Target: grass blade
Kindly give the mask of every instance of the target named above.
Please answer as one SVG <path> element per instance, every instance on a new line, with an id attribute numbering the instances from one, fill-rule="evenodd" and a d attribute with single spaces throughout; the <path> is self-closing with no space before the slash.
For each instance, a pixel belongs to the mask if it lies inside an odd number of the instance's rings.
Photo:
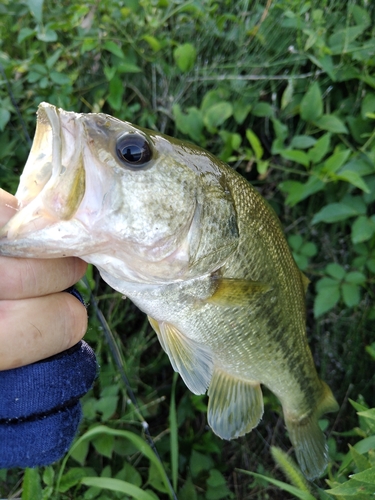
<path id="1" fill-rule="evenodd" d="M 94 477 L 85 477 L 81 480 L 81 484 L 88 486 L 92 486 L 113 491 L 124 493 L 128 495 L 137 500 L 155 500 L 155 496 L 140 488 L 128 482 L 122 480 L 110 478 Z"/>

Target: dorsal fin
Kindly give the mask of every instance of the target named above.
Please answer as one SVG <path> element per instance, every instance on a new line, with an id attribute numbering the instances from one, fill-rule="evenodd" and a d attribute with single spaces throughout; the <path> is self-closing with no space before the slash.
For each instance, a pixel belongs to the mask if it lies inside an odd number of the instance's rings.
<path id="1" fill-rule="evenodd" d="M 301 272 L 301 278 L 305 293 L 307 293 L 308 286 L 310 282 L 310 281 L 305 274 Z"/>
<path id="2" fill-rule="evenodd" d="M 183 334 L 173 325 L 167 322 L 159 322 L 149 316 L 148 318 L 151 325 L 157 334 L 161 345 L 169 357 L 171 363 L 174 370 L 179 373 L 187 386 L 194 394 L 204 394 L 208 387 L 212 376 L 213 368 L 213 358 L 211 350 L 207 347 L 189 338 Z"/>
<path id="3" fill-rule="evenodd" d="M 270 285 L 260 282 L 243 279 L 227 278 L 213 276 L 212 280 L 216 287 L 215 291 L 211 297 L 205 300 L 206 302 L 221 306 L 232 307 L 248 307 L 263 294 L 271 289 Z"/>
<path id="4" fill-rule="evenodd" d="M 263 398 L 259 382 L 255 381 L 248 381 L 237 378 L 215 367 L 208 393 L 209 398 L 208 411 L 208 423 L 216 434 L 224 439 L 234 439 L 247 433 L 257 426 L 263 414 Z"/>

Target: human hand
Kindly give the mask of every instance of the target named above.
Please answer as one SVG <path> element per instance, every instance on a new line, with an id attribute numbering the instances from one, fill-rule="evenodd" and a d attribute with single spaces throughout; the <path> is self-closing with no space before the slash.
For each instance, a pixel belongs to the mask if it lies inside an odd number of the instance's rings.
<path id="1" fill-rule="evenodd" d="M 76 297 L 62 291 L 73 285 L 85 273 L 86 263 L 77 258 L 51 259 L 22 259 L 0 256 L 0 468 L 33 467 L 50 464 L 59 459 L 67 452 L 76 433 L 82 416 L 80 398 L 90 389 L 97 374 L 98 368 L 93 350 L 81 339 L 87 328 L 87 310 Z M 0 188 L 0 227 L 6 223 L 17 208 L 17 199 Z"/>
<path id="2" fill-rule="evenodd" d="M 73 257 L 54 259 L 23 259 L 0 256 L 0 370 L 6 370 L 26 365 L 43 359 L 63 351 L 78 343 L 87 330 L 87 315 L 85 307 L 73 296 L 63 291 L 78 281 L 85 272 L 87 265 L 83 260 Z M 17 209 L 17 201 L 15 197 L 0 188 L 0 228 L 8 221 Z"/>

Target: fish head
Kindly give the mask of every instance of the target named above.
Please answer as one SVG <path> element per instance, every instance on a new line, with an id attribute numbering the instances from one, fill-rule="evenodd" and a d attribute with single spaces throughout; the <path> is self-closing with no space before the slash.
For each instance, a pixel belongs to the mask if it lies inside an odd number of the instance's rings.
<path id="1" fill-rule="evenodd" d="M 102 113 L 83 114 L 65 111 L 47 103 L 40 103 L 37 114 L 37 125 L 33 144 L 16 193 L 19 205 L 18 211 L 0 231 L 0 254 L 21 257 L 50 258 L 66 256 L 76 256 L 94 264 L 105 274 L 115 279 L 141 283 L 163 283 L 185 279 L 212 272 L 220 267 L 239 242 L 235 210 L 222 165 L 208 153 L 197 147 L 133 125 Z"/>

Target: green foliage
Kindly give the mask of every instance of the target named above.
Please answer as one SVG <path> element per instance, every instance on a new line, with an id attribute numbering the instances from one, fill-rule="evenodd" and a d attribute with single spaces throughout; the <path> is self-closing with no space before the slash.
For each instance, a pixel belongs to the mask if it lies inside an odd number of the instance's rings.
<path id="1" fill-rule="evenodd" d="M 238 2 L 159 0 L 121 0 L 54 2 L 50 0 L 4 1 L 0 4 L 0 186 L 14 193 L 29 149 L 24 127 L 33 135 L 36 107 L 42 100 L 79 112 L 102 112 L 191 141 L 210 150 L 254 183 L 281 217 L 296 263 L 312 282 L 307 295 L 309 336 L 322 373 L 341 402 L 349 389 L 375 406 L 373 391 L 375 234 L 375 150 L 374 5 L 370 2 L 301 2 L 294 0 Z M 76 498 L 91 499 L 132 498 L 166 498 L 169 494 L 167 475 L 180 500 L 248 498 L 365 498 L 369 490 L 374 491 L 375 435 L 372 410 L 356 402 L 360 425 L 344 406 L 334 427 L 338 444 L 330 437 L 329 491 L 322 479 L 309 491 L 289 458 L 275 451 L 280 470 L 275 470 L 261 435 L 283 448 L 289 445 L 284 433 L 271 419 L 280 411 L 275 397 L 265 394 L 267 412 L 258 432 L 225 444 L 205 428 L 206 396 L 192 396 L 172 374 L 167 360 L 142 316 L 133 307 L 101 284 L 91 266 L 86 277 L 121 345 L 126 370 L 139 402 L 141 414 L 130 401 L 106 345 L 100 324 L 91 309 L 87 340 L 95 347 L 102 370 L 93 391 L 83 399 L 84 419 L 79 437 L 64 460 L 52 466 L 24 471 L 22 498 Z M 19 471 L 0 471 L 0 494 L 5 497 L 16 493 Z M 146 418 L 149 423 L 162 461 L 162 468 L 142 438 Z M 90 302 L 89 290 L 79 285 L 85 299 Z M 280 480 L 288 470 L 292 485 Z"/>

